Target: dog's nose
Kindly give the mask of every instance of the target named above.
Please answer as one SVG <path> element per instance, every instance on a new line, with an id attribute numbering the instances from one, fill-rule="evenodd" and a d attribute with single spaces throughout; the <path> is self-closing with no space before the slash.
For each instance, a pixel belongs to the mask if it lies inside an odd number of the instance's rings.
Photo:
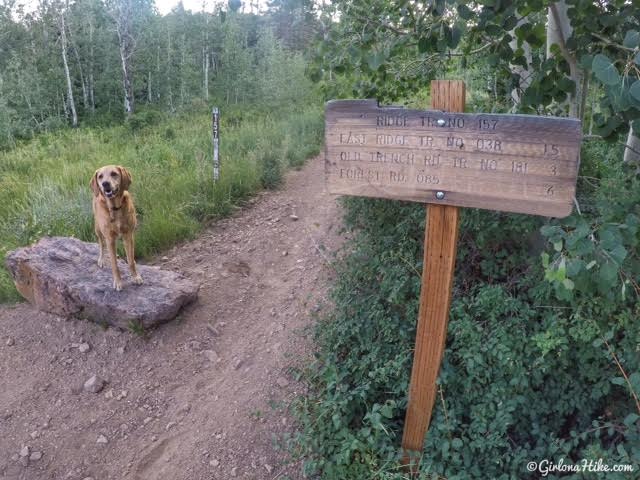
<path id="1" fill-rule="evenodd" d="M 108 189 L 112 188 L 111 187 L 109 182 L 107 181 L 106 181 L 102 182 L 102 184 L 103 188 Z"/>

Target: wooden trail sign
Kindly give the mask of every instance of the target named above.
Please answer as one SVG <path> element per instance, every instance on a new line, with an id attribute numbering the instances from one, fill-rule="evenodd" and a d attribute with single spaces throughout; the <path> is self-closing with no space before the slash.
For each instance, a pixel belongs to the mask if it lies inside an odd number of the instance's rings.
<path id="1" fill-rule="evenodd" d="M 415 467 L 413 456 L 421 453 L 436 396 L 436 382 L 445 345 L 457 246 L 459 206 L 561 217 L 571 214 L 579 163 L 579 152 L 582 133 L 580 122 L 573 119 L 519 115 L 465 114 L 465 86 L 463 81 L 432 81 L 431 86 L 432 110 L 411 110 L 394 107 L 380 108 L 375 101 L 350 100 L 329 102 L 326 107 L 325 158 L 327 184 L 329 193 L 407 200 L 427 203 L 423 270 L 413 367 L 402 443 L 405 464 Z"/>
<path id="2" fill-rule="evenodd" d="M 579 163 L 579 150 L 582 133 L 580 122 L 575 119 L 521 115 L 446 113 L 440 110 L 411 110 L 393 107 L 380 108 L 375 100 L 329 101 L 326 110 L 326 169 L 329 193 L 377 197 L 561 217 L 567 216 L 571 212 Z"/>

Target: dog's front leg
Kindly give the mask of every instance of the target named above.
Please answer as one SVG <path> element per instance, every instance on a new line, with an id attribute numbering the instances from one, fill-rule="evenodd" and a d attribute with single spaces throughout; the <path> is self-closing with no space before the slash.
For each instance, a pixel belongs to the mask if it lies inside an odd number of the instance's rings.
<path id="1" fill-rule="evenodd" d="M 103 268 L 105 263 L 104 262 L 104 239 L 101 233 L 97 228 L 96 230 L 96 234 L 98 242 L 99 248 L 99 255 L 97 260 L 97 264 L 99 268 Z"/>
<path id="2" fill-rule="evenodd" d="M 139 285 L 143 284 L 143 280 L 137 271 L 137 268 L 135 260 L 134 241 L 134 237 L 133 233 L 129 233 L 123 237 L 123 241 L 128 265 L 134 282 Z"/>
<path id="3" fill-rule="evenodd" d="M 107 244 L 111 263 L 113 279 L 113 288 L 117 291 L 122 291 L 122 282 L 120 274 L 117 263 L 116 246 L 116 238 L 112 237 L 108 239 Z"/>

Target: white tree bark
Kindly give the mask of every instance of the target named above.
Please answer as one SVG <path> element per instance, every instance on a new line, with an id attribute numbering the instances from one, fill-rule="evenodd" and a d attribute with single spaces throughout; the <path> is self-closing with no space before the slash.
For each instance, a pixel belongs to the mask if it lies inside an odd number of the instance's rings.
<path id="1" fill-rule="evenodd" d="M 124 104 L 124 111 L 128 119 L 134 112 L 134 102 L 131 59 L 134 49 L 134 41 L 132 29 L 133 15 L 133 6 L 131 0 L 118 0 L 115 14 L 116 28 L 119 44 L 119 49 L 123 78 Z"/>
<path id="2" fill-rule="evenodd" d="M 93 75 L 94 67 L 94 53 L 93 36 L 94 30 L 93 21 L 91 17 L 89 17 L 89 41 L 90 45 L 89 76 L 89 87 L 90 103 L 91 113 L 93 114 L 95 110 L 95 90 L 94 73 Z"/>
<path id="3" fill-rule="evenodd" d="M 203 92 L 205 101 L 209 101 L 209 65 L 208 42 L 208 31 L 209 17 L 205 10 L 206 1 L 203 1 L 202 9 L 202 13 L 205 18 L 205 26 L 204 30 L 202 51 L 203 71 Z"/>
<path id="4" fill-rule="evenodd" d="M 561 0 L 550 5 L 548 11 L 547 36 L 547 58 L 554 56 L 550 48 L 554 44 L 558 46 L 564 59 L 567 61 L 570 69 L 570 78 L 575 82 L 575 92 L 569 96 L 569 116 L 582 119 L 584 112 L 584 108 L 587 90 L 587 79 L 584 72 L 578 65 L 577 59 L 573 53 L 568 50 L 567 41 L 571 36 L 573 32 L 567 12 L 568 7 L 565 0 Z"/>
<path id="5" fill-rule="evenodd" d="M 77 128 L 78 120 L 73 94 L 73 90 L 68 63 L 67 52 L 67 44 L 66 29 L 63 12 L 61 12 L 59 20 L 61 36 L 61 43 L 63 64 L 64 68 L 67 86 L 67 99 L 68 107 L 71 113 L 72 126 Z"/>
<path id="6" fill-rule="evenodd" d="M 623 162 L 630 164 L 635 163 L 640 169 L 640 139 L 635 135 L 631 126 L 630 125 L 625 147 Z"/>
<path id="7" fill-rule="evenodd" d="M 532 65 L 532 53 L 530 44 L 524 40 L 521 47 L 524 53 L 524 57 L 526 58 L 527 68 L 526 68 L 521 65 L 510 65 L 511 71 L 519 77 L 519 85 L 511 91 L 511 96 L 515 109 L 519 106 L 521 99 L 521 93 L 529 87 L 531 83 L 533 70 Z M 515 28 L 510 33 L 513 38 L 509 45 L 514 52 L 518 49 L 518 40 L 516 39 Z M 516 28 L 528 23 L 529 23 L 528 18 L 524 17 L 519 19 Z"/>

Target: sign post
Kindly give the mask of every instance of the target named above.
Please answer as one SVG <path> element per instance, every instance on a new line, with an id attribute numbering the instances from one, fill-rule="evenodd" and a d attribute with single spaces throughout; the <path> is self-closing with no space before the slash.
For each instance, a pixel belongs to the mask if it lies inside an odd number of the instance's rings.
<path id="1" fill-rule="evenodd" d="M 427 202 L 423 270 L 414 356 L 402 444 L 405 464 L 415 467 L 421 453 L 436 396 L 436 382 L 445 346 L 455 263 L 460 206 L 560 217 L 571 214 L 579 163 L 579 151 L 582 134 L 580 121 L 574 119 L 523 115 L 465 114 L 465 86 L 463 81 L 438 80 L 431 83 L 432 110 L 421 111 L 394 107 L 380 108 L 374 100 L 350 100 L 329 102 L 326 109 L 325 168 L 328 189 L 330 193 Z"/>
<path id="2" fill-rule="evenodd" d="M 213 178 L 215 184 L 219 179 L 219 171 L 220 167 L 219 158 L 219 111 L 218 107 L 213 107 L 212 114 L 212 133 L 213 155 Z"/>

